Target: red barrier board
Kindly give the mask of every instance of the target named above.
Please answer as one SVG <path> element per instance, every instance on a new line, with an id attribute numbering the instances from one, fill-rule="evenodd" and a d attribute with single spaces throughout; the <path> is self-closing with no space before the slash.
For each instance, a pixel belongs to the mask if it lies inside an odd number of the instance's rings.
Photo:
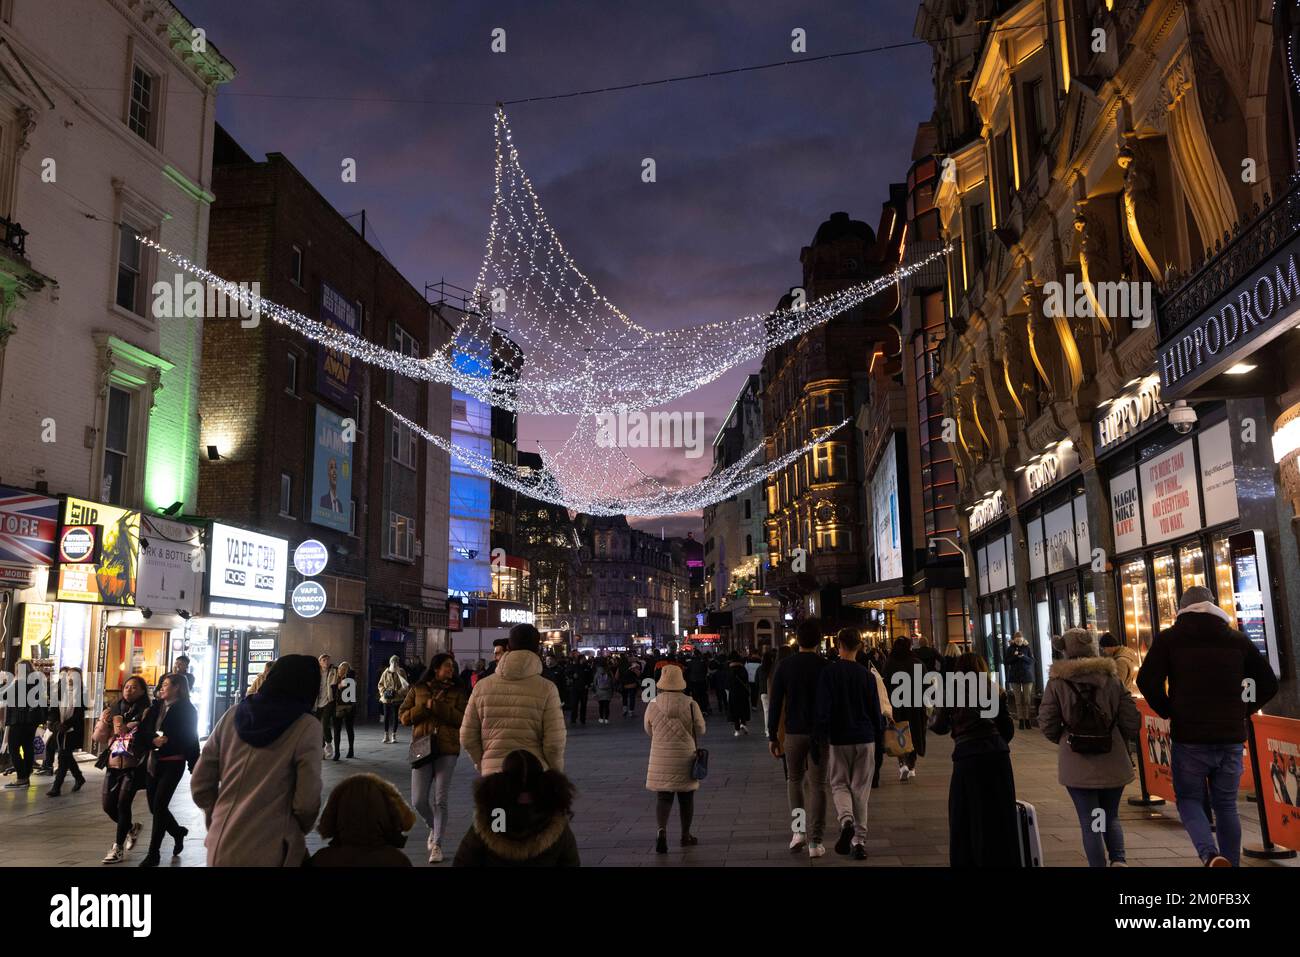
<path id="1" fill-rule="evenodd" d="M 1300 744 L 1300 720 L 1257 714 L 1253 718 L 1252 726 L 1261 779 L 1260 801 L 1267 818 L 1270 841 L 1289 849 L 1300 849 Z"/>

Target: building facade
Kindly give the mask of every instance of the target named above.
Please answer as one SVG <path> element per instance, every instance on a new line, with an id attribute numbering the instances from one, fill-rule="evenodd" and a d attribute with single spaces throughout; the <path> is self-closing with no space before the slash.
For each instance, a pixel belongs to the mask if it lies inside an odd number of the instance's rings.
<path id="1" fill-rule="evenodd" d="M 142 234 L 201 264 L 207 260 L 215 102 L 219 88 L 234 77 L 234 66 L 167 0 L 70 0 L 64 4 L 0 3 L 0 436 L 0 628 L 7 636 L 0 658 L 8 667 L 25 656 L 44 666 L 82 668 L 96 708 L 118 694 L 127 675 L 158 676 L 183 646 L 188 617 L 198 612 L 201 572 L 190 565 L 203 551 L 199 527 L 170 518 L 193 512 L 197 506 L 200 438 L 198 402 L 202 349 L 202 313 L 178 307 L 171 272 L 135 238 Z M 177 572 L 164 588 L 155 573 L 174 558 Z"/>
<path id="2" fill-rule="evenodd" d="M 703 581 L 705 608 L 711 611 L 722 611 L 733 597 L 763 590 L 767 545 L 764 524 L 766 516 L 766 496 L 762 485 L 756 485 L 732 497 L 704 508 Z M 713 442 L 712 475 L 732 466 L 764 443 L 760 379 L 757 374 L 750 374 L 741 388 Z"/>
<path id="3" fill-rule="evenodd" d="M 1294 661 L 1300 599 L 1292 504 L 1268 436 L 1283 433 L 1293 406 L 1286 366 L 1289 338 L 1266 360 L 1253 350 L 1292 325 L 1290 260 L 1273 258 L 1293 234 L 1294 201 L 1286 186 L 1295 171 L 1295 96 L 1284 53 L 1295 29 L 1293 5 L 1214 0 L 1202 2 L 927 2 L 921 4 L 916 32 L 933 46 L 941 174 L 936 197 L 945 239 L 953 243 L 947 278 L 948 322 L 935 383 L 945 399 L 945 435 L 954 452 L 977 646 L 996 662 L 1010 633 L 1019 629 L 1034 643 L 1041 670 L 1052 661 L 1052 636 L 1076 625 L 1110 632 L 1143 655 L 1155 633 L 1171 624 L 1181 594 L 1192 585 L 1208 585 L 1234 622 L 1252 633 L 1284 678 L 1281 707 L 1297 713 Z M 1247 297 L 1220 303 L 1228 291 Z"/>
<path id="4" fill-rule="evenodd" d="M 199 398 L 205 454 L 200 475 L 199 507 L 203 514 L 287 540 L 292 549 L 307 539 L 323 543 L 329 561 L 316 577 L 327 593 L 323 611 L 311 618 L 289 612 L 278 629 L 276 653 L 328 654 L 351 664 L 366 689 L 391 655 L 415 662 L 446 643 L 447 507 L 447 457 L 380 408 L 381 401 L 434 433 L 449 434 L 451 391 L 371 367 L 317 344 L 274 322 L 233 319 L 210 320 L 204 325 L 205 377 Z M 257 282 L 264 297 L 415 358 L 446 344 L 452 328 L 348 220 L 338 213 L 281 153 L 257 162 L 222 132 L 218 140 L 210 246 L 212 271 L 234 282 Z"/>

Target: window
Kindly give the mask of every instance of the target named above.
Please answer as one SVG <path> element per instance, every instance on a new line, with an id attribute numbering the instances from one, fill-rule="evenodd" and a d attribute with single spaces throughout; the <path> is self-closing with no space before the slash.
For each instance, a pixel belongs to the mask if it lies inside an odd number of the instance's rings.
<path id="1" fill-rule="evenodd" d="M 413 560 L 414 554 L 414 521 L 409 517 L 390 511 L 389 520 L 388 557 L 408 561 Z"/>
<path id="2" fill-rule="evenodd" d="M 746 535 L 746 550 L 745 554 L 749 556 L 753 554 L 753 546 L 752 535 Z"/>
<path id="3" fill-rule="evenodd" d="M 987 258 L 987 221 L 984 204 L 978 203 L 971 206 L 969 212 L 971 239 L 970 246 L 972 258 L 972 272 L 979 272 L 983 267 Z"/>
<path id="4" fill-rule="evenodd" d="M 752 517 L 751 512 L 751 500 L 747 497 L 744 501 L 744 515 L 745 519 L 749 519 Z"/>
<path id="5" fill-rule="evenodd" d="M 404 355 L 415 358 L 419 358 L 420 352 L 418 341 L 401 327 L 394 325 L 394 345 L 397 351 Z"/>
<path id="6" fill-rule="evenodd" d="M 1022 88 L 1022 99 L 1025 121 L 1026 146 L 1029 163 L 1034 164 L 1040 155 L 1047 130 L 1046 125 L 1045 106 L 1042 94 L 1042 80 L 1040 78 L 1025 83 Z"/>
<path id="7" fill-rule="evenodd" d="M 150 72 L 137 62 L 132 67 L 130 98 L 128 109 L 128 127 L 138 136 L 152 145 L 158 145 L 156 140 L 160 85 L 160 78 Z"/>
<path id="8" fill-rule="evenodd" d="M 303 252 L 301 248 L 295 245 L 292 248 L 290 275 L 291 281 L 301 289 L 303 286 Z"/>
<path id="9" fill-rule="evenodd" d="M 298 395 L 298 358 L 295 353 L 290 352 L 286 354 L 286 380 L 285 391 L 293 395 Z"/>
<path id="10" fill-rule="evenodd" d="M 125 223 L 119 229 L 118 269 L 116 299 L 116 304 L 120 307 L 140 316 L 145 316 L 145 292 L 147 284 L 144 276 L 145 262 L 143 247 L 135 238 L 137 231 L 133 226 Z"/>
<path id="11" fill-rule="evenodd" d="M 279 512 L 281 516 L 288 517 L 293 517 L 292 504 L 292 478 L 290 474 L 282 472 L 280 483 L 280 505 Z"/>
<path id="12" fill-rule="evenodd" d="M 418 460 L 417 453 L 418 446 L 416 433 L 408 426 L 393 417 L 391 434 L 392 444 L 391 453 L 393 460 L 412 469 L 416 468 Z"/>
<path id="13" fill-rule="evenodd" d="M 131 419 L 133 396 L 130 391 L 111 385 L 109 391 L 106 418 L 103 472 L 103 498 L 108 504 L 119 505 L 126 503 L 127 495 Z"/>

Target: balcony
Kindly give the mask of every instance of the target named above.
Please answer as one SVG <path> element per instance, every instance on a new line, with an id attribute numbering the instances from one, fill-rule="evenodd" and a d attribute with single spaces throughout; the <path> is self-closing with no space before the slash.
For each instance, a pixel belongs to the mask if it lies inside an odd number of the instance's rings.
<path id="1" fill-rule="evenodd" d="M 1179 277 L 1166 289 L 1158 310 L 1158 325 L 1161 343 L 1168 340 L 1203 313 L 1227 292 L 1300 232 L 1300 178 L 1275 199 L 1266 196 L 1263 210 L 1256 206 L 1247 222 L 1236 226 L 1231 233 L 1216 241 L 1213 249 L 1208 249 L 1186 277 Z"/>

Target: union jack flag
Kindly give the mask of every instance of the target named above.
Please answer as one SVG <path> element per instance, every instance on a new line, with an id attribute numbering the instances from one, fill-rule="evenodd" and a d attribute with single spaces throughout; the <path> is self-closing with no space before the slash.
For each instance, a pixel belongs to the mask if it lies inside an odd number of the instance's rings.
<path id="1" fill-rule="evenodd" d="M 0 486 L 0 563 L 10 563 L 28 566 L 53 565 L 59 506 L 57 499 Z"/>

